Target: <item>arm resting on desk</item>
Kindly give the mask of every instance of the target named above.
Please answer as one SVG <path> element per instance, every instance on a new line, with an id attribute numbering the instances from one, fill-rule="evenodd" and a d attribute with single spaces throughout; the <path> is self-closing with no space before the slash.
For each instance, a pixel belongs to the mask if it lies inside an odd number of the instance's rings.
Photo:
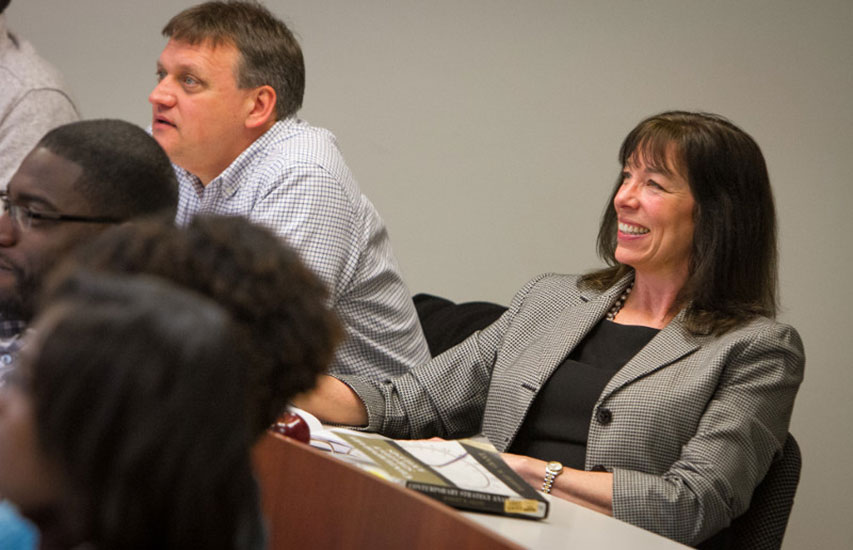
<path id="1" fill-rule="evenodd" d="M 293 401 L 294 405 L 314 415 L 324 423 L 328 423 L 360 427 L 367 425 L 368 419 L 365 405 L 355 392 L 347 385 L 334 377 L 323 375 L 318 378 L 318 383 L 314 390 L 299 395 Z"/>
<path id="2" fill-rule="evenodd" d="M 551 494 L 607 515 L 612 516 L 613 474 L 606 472 L 591 472 L 578 470 L 570 468 L 566 468 L 555 478 L 551 490 Z M 513 470 L 520 475 L 532 486 L 536 488 L 541 487 L 544 480 L 545 470 L 547 462 L 530 457 L 508 453 L 502 453 L 502 457 Z"/>

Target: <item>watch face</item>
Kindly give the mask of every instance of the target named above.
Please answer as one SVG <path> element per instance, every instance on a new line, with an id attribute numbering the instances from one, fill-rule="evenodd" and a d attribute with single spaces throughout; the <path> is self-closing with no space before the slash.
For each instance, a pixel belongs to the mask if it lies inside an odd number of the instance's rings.
<path id="1" fill-rule="evenodd" d="M 563 467 L 561 463 L 556 461 L 552 461 L 548 463 L 546 468 L 549 472 L 558 473 L 561 471 Z"/>

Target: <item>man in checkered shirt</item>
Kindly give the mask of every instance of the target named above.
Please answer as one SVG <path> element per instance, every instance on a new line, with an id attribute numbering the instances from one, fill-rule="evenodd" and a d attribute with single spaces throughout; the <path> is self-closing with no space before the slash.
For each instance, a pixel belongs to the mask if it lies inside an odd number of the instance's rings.
<path id="1" fill-rule="evenodd" d="M 172 160 L 181 186 L 177 222 L 184 225 L 197 213 L 243 216 L 273 230 L 299 252 L 303 260 L 329 288 L 330 304 L 345 326 L 347 335 L 330 369 L 335 374 L 360 374 L 380 379 L 405 372 L 431 358 L 409 292 L 402 280 L 383 221 L 355 182 L 330 132 L 309 125 L 294 116 L 301 106 L 304 87 L 304 65 L 300 47 L 285 25 L 257 2 L 206 2 L 178 13 L 162 30 L 168 41 L 157 62 L 158 83 L 148 98 L 153 107 L 151 132 Z"/>

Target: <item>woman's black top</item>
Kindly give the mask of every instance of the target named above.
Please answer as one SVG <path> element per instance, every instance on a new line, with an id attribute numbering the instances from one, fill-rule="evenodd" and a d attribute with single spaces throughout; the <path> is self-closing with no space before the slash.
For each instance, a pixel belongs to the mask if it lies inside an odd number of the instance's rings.
<path id="1" fill-rule="evenodd" d="M 660 330 L 649 327 L 619 324 L 602 319 L 554 371 L 536 397 L 514 441 L 507 451 L 546 460 L 558 460 L 565 466 L 584 470 L 586 446 L 590 421 L 595 403 L 612 376 L 646 345 Z"/>

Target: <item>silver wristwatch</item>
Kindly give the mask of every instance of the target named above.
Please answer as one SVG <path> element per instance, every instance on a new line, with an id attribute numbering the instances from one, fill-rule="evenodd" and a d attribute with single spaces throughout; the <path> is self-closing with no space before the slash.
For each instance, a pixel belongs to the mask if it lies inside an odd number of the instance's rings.
<path id="1" fill-rule="evenodd" d="M 543 485 L 541 491 L 546 494 L 549 494 L 555 478 L 563 471 L 563 465 L 557 461 L 551 461 L 547 463 L 545 470 L 545 475 Z"/>

